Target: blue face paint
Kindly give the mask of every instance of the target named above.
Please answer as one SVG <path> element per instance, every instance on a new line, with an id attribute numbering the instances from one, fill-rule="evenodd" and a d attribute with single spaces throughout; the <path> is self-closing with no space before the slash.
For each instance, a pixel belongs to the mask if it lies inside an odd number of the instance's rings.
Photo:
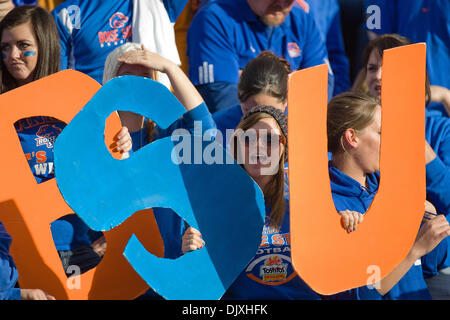
<path id="1" fill-rule="evenodd" d="M 7 57 L 5 53 L 2 53 L 2 58 L 4 59 L 8 58 Z"/>
<path id="2" fill-rule="evenodd" d="M 36 51 L 27 51 L 24 53 L 24 57 L 32 56 L 36 55 Z"/>

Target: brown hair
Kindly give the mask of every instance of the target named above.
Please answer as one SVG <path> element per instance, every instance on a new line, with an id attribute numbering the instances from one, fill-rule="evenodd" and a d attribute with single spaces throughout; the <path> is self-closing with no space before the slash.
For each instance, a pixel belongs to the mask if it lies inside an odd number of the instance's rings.
<path id="1" fill-rule="evenodd" d="M 60 63 L 60 53 L 59 34 L 54 19 L 47 10 L 38 6 L 19 6 L 9 12 L 0 23 L 0 42 L 4 30 L 8 29 L 30 22 L 37 40 L 38 52 L 38 59 L 34 74 L 33 81 L 50 75 L 59 71 Z M 8 72 L 2 60 L 0 66 L 0 73 L 1 77 L 0 94 L 18 87 L 14 78 Z"/>
<path id="2" fill-rule="evenodd" d="M 397 34 L 383 34 L 370 41 L 365 48 L 363 53 L 362 58 L 363 67 L 354 84 L 352 88 L 353 91 L 367 93 L 368 91 L 367 86 L 365 80 L 369 58 L 373 50 L 377 50 L 378 53 L 382 58 L 384 50 L 393 48 L 412 44 L 412 42 L 407 38 Z M 427 107 L 431 100 L 431 92 L 429 79 L 427 74 L 426 76 L 426 81 L 425 85 L 426 89 L 426 103 Z"/>
<path id="3" fill-rule="evenodd" d="M 244 68 L 239 80 L 238 87 L 238 97 L 241 102 L 245 101 L 249 98 L 260 93 L 265 93 L 283 102 L 287 100 L 288 77 L 290 72 L 290 66 L 288 61 L 282 58 L 278 57 L 273 53 L 269 51 L 263 51 L 255 58 L 248 63 Z"/>
<path id="4" fill-rule="evenodd" d="M 279 129 L 282 134 L 284 147 L 284 151 L 279 160 L 277 173 L 273 175 L 270 181 L 263 190 L 265 200 L 271 206 L 271 211 L 269 216 L 270 226 L 276 229 L 281 228 L 284 216 L 285 210 L 284 186 L 285 182 L 284 170 L 287 148 L 287 138 L 284 134 L 283 130 Z M 274 118 L 270 114 L 263 112 L 256 112 L 241 120 L 236 130 L 240 129 L 244 131 L 248 130 L 255 124 L 261 120 L 267 118 Z M 238 145 L 238 136 L 233 135 L 231 144 L 231 148 L 234 158 L 238 160 L 238 151 L 236 146 Z"/>
<path id="5" fill-rule="evenodd" d="M 328 104 L 327 121 L 328 151 L 334 155 L 346 151 L 343 142 L 343 137 L 347 129 L 352 128 L 357 131 L 360 131 L 367 127 L 373 120 L 376 108 L 379 104 L 377 100 L 365 94 L 350 92 L 346 92 L 332 98 Z"/>

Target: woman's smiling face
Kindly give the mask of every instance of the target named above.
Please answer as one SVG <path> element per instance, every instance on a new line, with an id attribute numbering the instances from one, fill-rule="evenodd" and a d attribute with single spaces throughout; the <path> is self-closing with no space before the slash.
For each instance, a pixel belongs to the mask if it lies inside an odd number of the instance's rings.
<path id="1" fill-rule="evenodd" d="M 281 157 L 284 151 L 284 145 L 281 131 L 275 119 L 271 118 L 263 118 L 256 123 L 246 131 L 244 136 L 242 136 L 241 141 L 243 145 L 245 158 L 244 167 L 247 172 L 253 179 L 257 180 L 262 176 L 272 176 L 279 170 L 278 165 Z"/>

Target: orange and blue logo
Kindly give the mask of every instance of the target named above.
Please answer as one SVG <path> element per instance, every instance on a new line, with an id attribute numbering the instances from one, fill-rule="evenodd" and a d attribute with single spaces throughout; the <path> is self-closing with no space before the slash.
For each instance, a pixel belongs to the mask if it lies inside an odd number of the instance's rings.
<path id="1" fill-rule="evenodd" d="M 301 50 L 297 44 L 298 43 L 293 42 L 289 42 L 287 45 L 287 50 L 290 57 L 293 58 L 299 57 L 301 54 Z"/>
<path id="2" fill-rule="evenodd" d="M 104 47 L 106 44 L 108 47 L 112 44 L 116 45 L 126 43 L 132 36 L 132 28 L 129 17 L 120 12 L 115 12 L 109 20 L 109 25 L 111 28 L 111 30 L 103 31 L 98 31 L 98 39 L 101 47 Z"/>
<path id="3" fill-rule="evenodd" d="M 303 0 L 298 0 L 296 1 L 299 6 L 307 13 L 309 13 L 310 9 L 310 7 L 308 3 Z"/>
<path id="4" fill-rule="evenodd" d="M 123 28 L 126 24 L 128 22 L 129 18 L 122 13 L 121 12 L 117 12 L 113 14 L 114 15 L 110 18 L 109 23 L 111 28 Z"/>

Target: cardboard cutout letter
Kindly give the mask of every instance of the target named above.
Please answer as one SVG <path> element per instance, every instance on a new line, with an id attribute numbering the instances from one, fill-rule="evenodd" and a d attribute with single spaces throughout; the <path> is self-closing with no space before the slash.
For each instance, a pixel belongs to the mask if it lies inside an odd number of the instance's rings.
<path id="1" fill-rule="evenodd" d="M 153 142 L 133 154 L 129 159 L 118 161 L 109 156 L 101 138 L 106 116 L 115 110 L 135 112 L 153 120 L 162 128 L 166 128 L 184 114 L 185 109 L 166 87 L 150 79 L 132 76 L 117 77 L 105 84 L 60 135 L 55 145 L 55 162 L 57 183 L 66 201 L 89 226 L 96 230 L 110 230 L 121 223 L 136 211 L 153 207 L 171 208 L 190 225 L 200 231 L 206 244 L 204 248 L 175 259 L 161 259 L 149 253 L 133 235 L 124 253 L 135 269 L 152 288 L 167 299 L 218 299 L 239 274 L 255 253 L 261 240 L 261 233 L 264 221 L 264 202 L 261 190 L 239 165 L 175 163 L 172 156 L 175 145 L 170 136 Z M 192 136 L 188 134 L 183 138 L 192 139 L 193 152 L 200 151 L 194 157 L 204 154 L 202 136 Z"/>
<path id="2" fill-rule="evenodd" d="M 373 202 L 356 232 L 348 234 L 343 230 L 331 196 L 327 159 L 326 97 L 327 87 L 327 67 L 323 65 L 299 71 L 291 75 L 289 87 L 289 162 L 292 256 L 294 266 L 300 277 L 316 291 L 322 294 L 332 294 L 365 285 L 370 275 L 366 272 L 370 266 L 378 266 L 383 279 L 407 254 L 415 239 L 423 215 L 425 196 L 424 128 L 425 44 L 416 44 L 409 46 L 386 50 L 383 57 L 382 102 L 382 123 L 380 165 L 380 186 Z"/>
<path id="3" fill-rule="evenodd" d="M 125 299 L 134 298 L 148 289 L 146 283 L 139 278 L 121 254 L 131 234 L 130 230 L 138 234 L 146 246 L 158 255 L 162 257 L 162 243 L 154 217 L 148 214 L 140 213 L 125 223 L 119 228 L 105 234 L 108 248 L 102 261 L 97 267 L 80 276 L 79 286 L 70 285 L 74 280 L 68 280 L 53 242 L 50 226 L 51 222 L 73 211 L 66 204 L 57 187 L 55 178 L 40 184 L 36 183 L 23 152 L 13 123 L 22 118 L 39 115 L 51 116 L 68 123 L 79 110 L 84 106 L 100 87 L 98 83 L 84 74 L 70 70 L 66 70 L 0 95 L 0 103 L 2 107 L 0 119 L 0 130 L 2 138 L 2 144 L 8 155 L 0 160 L 1 166 L 4 170 L 0 187 L 0 218 L 13 238 L 11 252 L 18 269 L 21 288 L 40 288 L 60 299 Z M 103 148 L 112 143 L 112 138 L 120 129 L 120 120 L 115 115 L 107 127 L 103 141 Z M 114 158 L 119 156 L 113 152 Z"/>

